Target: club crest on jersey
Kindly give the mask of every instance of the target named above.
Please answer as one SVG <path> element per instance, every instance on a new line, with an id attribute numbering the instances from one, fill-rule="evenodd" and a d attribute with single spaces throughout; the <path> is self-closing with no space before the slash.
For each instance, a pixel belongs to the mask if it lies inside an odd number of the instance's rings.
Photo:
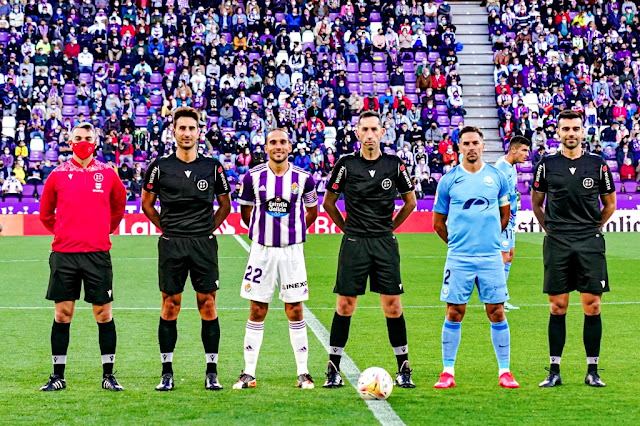
<path id="1" fill-rule="evenodd" d="M 491 176 L 486 176 L 484 179 L 484 183 L 488 186 L 490 186 L 494 184 L 494 180 L 493 179 Z"/>
<path id="2" fill-rule="evenodd" d="M 98 183 L 103 182 L 104 178 L 104 176 L 100 173 L 95 173 L 93 177 L 94 181 Z"/>
<path id="3" fill-rule="evenodd" d="M 387 178 L 382 181 L 381 185 L 384 190 L 388 190 L 392 187 L 392 183 L 391 179 Z"/>
<path id="4" fill-rule="evenodd" d="M 272 199 L 267 201 L 266 206 L 266 211 L 270 216 L 277 217 L 282 217 L 288 215 L 290 211 L 291 206 L 289 202 L 281 197 L 277 196 Z"/>
<path id="5" fill-rule="evenodd" d="M 206 180 L 202 179 L 197 182 L 197 188 L 201 191 L 206 191 L 208 188 L 208 183 Z"/>
<path id="6" fill-rule="evenodd" d="M 247 283 L 245 286 L 245 292 L 250 292 L 251 290 L 251 284 Z"/>
<path id="7" fill-rule="evenodd" d="M 586 178 L 584 179 L 583 180 L 583 187 L 587 189 L 589 189 L 593 188 L 594 184 L 594 180 L 591 178 Z"/>
<path id="8" fill-rule="evenodd" d="M 299 187 L 298 183 L 294 182 L 291 187 L 291 193 L 294 194 L 299 194 Z"/>

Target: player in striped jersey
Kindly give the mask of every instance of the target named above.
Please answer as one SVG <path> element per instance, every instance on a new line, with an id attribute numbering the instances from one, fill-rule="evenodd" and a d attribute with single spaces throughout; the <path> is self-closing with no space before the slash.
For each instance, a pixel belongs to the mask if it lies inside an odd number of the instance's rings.
<path id="1" fill-rule="evenodd" d="M 302 302 L 308 300 L 309 295 L 303 247 L 306 236 L 306 230 L 317 218 L 317 196 L 313 179 L 309 173 L 289 163 L 288 157 L 292 150 L 291 140 L 285 130 L 276 127 L 267 134 L 266 149 L 269 158 L 269 162 L 255 167 L 245 174 L 240 199 L 242 220 L 249 228 L 249 236 L 252 241 L 249 257 L 241 289 L 241 297 L 252 301 L 244 341 L 245 367 L 233 389 L 256 387 L 255 372 L 264 330 L 264 321 L 277 286 L 280 299 L 285 303 L 285 311 L 289 321 L 290 338 L 297 366 L 297 386 L 303 389 L 312 389 L 314 384 L 307 367 L 308 351 L 308 342 Z"/>

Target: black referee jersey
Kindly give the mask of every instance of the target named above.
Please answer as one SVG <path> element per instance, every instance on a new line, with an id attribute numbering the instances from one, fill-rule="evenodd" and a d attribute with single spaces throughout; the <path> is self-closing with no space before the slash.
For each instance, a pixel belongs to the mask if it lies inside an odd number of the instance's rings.
<path id="1" fill-rule="evenodd" d="M 344 193 L 347 214 L 346 223 L 346 234 L 375 237 L 389 235 L 393 232 L 392 221 L 397 193 L 403 194 L 413 191 L 414 187 L 405 165 L 399 157 L 382 153 L 378 159 L 371 161 L 364 159 L 359 151 L 340 158 L 334 168 L 326 189 L 336 194 Z"/>
<path id="2" fill-rule="evenodd" d="M 163 233 L 168 237 L 188 237 L 205 236 L 211 234 L 215 228 L 213 208 L 213 201 L 216 196 L 230 193 L 230 188 L 223 167 L 219 161 L 208 157 L 198 156 L 195 161 L 187 163 L 180 160 L 175 153 L 167 156 L 156 158 L 150 165 L 145 174 L 144 190 L 158 195 L 161 208 L 160 217 Z"/>
<path id="3" fill-rule="evenodd" d="M 610 194 L 615 191 L 612 174 L 602 156 L 587 153 L 576 159 L 570 159 L 559 153 L 555 155 L 544 157 L 537 166 L 534 175 L 533 189 L 538 192 L 546 194 L 545 223 L 548 231 L 555 233 L 570 233 L 599 231 L 602 220 L 599 196 Z"/>

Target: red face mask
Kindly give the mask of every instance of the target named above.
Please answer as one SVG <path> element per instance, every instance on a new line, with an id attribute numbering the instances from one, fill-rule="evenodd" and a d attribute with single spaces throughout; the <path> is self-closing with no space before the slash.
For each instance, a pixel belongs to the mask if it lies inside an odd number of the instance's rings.
<path id="1" fill-rule="evenodd" d="M 77 142 L 72 145 L 72 150 L 74 154 L 82 160 L 86 159 L 93 154 L 96 146 L 92 143 L 84 141 L 80 141 L 82 142 Z"/>

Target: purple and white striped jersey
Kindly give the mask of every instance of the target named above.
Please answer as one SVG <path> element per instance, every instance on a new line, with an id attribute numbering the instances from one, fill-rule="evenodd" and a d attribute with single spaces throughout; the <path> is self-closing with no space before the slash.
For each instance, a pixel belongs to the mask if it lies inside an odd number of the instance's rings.
<path id="1" fill-rule="evenodd" d="M 303 206 L 311 207 L 317 205 L 318 200 L 313 179 L 309 173 L 291 164 L 284 176 L 276 176 L 266 162 L 249 170 L 243 178 L 243 185 L 241 194 L 237 201 L 241 204 L 254 206 L 249 228 L 249 238 L 256 243 L 266 246 L 280 247 L 304 242 L 306 238 L 305 210 Z"/>

